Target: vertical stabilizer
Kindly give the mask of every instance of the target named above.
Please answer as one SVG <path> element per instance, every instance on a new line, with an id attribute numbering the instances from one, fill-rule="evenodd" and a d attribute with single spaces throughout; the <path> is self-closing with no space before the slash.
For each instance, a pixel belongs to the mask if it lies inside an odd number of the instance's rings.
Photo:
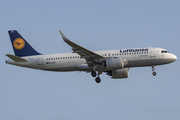
<path id="1" fill-rule="evenodd" d="M 38 55 L 42 55 L 36 51 L 21 35 L 15 30 L 10 30 L 12 31 L 8 31 L 11 41 L 15 55 L 21 57 L 25 56 Z"/>

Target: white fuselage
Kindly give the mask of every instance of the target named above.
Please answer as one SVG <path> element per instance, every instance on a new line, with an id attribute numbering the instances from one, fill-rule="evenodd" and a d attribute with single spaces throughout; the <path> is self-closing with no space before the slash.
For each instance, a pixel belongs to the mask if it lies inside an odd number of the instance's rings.
<path id="1" fill-rule="evenodd" d="M 14 61 L 10 59 L 6 61 L 6 63 L 20 66 L 25 67 L 43 70 L 54 71 L 92 71 L 93 68 L 88 66 L 85 59 L 80 57 L 78 54 L 74 53 L 64 53 L 60 54 L 56 54 L 38 55 L 33 56 L 21 57 L 28 60 L 27 62 L 14 62 Z M 162 51 L 166 49 L 149 47 L 149 48 L 128 49 L 120 50 L 113 50 L 99 51 L 95 51 L 95 52 L 104 57 L 121 57 L 127 60 L 128 62 L 128 64 L 124 67 L 133 67 L 152 66 L 161 65 L 170 63 L 175 61 L 177 58 L 176 56 L 168 52 L 164 53 Z M 109 71 L 104 67 L 99 67 L 97 70 L 99 69 L 101 71 Z"/>

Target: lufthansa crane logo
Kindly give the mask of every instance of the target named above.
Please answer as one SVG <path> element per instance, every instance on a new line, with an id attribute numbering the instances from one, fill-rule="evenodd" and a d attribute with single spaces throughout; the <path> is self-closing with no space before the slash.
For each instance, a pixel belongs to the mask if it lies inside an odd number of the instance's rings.
<path id="1" fill-rule="evenodd" d="M 22 50 L 20 49 L 24 48 L 25 44 L 25 41 L 21 38 L 16 38 L 13 43 L 14 48 L 18 50 Z"/>

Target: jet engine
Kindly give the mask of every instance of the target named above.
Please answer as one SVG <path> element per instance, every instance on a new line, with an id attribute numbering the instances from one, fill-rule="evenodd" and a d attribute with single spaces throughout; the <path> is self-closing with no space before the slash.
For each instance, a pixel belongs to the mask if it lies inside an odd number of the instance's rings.
<path id="1" fill-rule="evenodd" d="M 124 78 L 128 78 L 129 74 L 129 68 L 124 68 L 122 69 L 114 70 L 107 72 L 107 75 L 112 76 L 113 79 Z"/>
<path id="2" fill-rule="evenodd" d="M 120 69 L 124 68 L 124 66 L 128 64 L 127 60 L 123 58 L 119 57 L 113 57 L 111 58 L 107 58 L 105 62 L 106 63 L 104 63 L 106 68 L 111 70 L 116 69 Z"/>

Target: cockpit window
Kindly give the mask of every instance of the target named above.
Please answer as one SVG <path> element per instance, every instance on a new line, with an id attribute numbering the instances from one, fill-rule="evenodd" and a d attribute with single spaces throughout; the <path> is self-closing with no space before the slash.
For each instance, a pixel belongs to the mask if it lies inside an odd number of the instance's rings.
<path id="1" fill-rule="evenodd" d="M 166 50 L 162 50 L 161 53 L 168 53 L 170 52 Z"/>

